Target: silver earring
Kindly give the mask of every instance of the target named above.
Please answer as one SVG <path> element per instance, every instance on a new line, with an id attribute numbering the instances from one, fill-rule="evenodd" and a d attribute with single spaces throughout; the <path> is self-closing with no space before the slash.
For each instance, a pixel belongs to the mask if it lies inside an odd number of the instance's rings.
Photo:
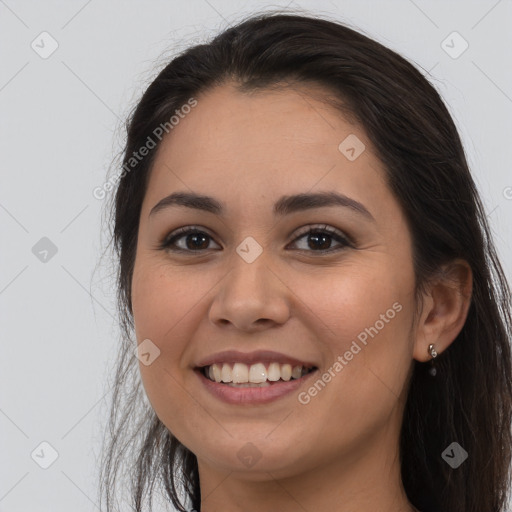
<path id="1" fill-rule="evenodd" d="M 435 377 L 437 373 L 437 369 L 434 365 L 434 361 L 438 354 L 433 344 L 429 344 L 428 351 L 432 359 L 431 360 L 431 366 L 429 369 L 429 374 L 433 377 Z"/>

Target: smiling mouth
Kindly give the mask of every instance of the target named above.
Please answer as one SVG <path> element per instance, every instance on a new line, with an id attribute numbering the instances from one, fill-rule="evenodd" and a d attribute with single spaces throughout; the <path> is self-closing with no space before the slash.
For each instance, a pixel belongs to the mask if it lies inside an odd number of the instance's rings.
<path id="1" fill-rule="evenodd" d="M 213 382 L 233 387 L 264 387 L 279 383 L 293 380 L 297 380 L 317 369 L 314 366 L 310 367 L 298 365 L 293 367 L 290 363 L 282 364 L 276 362 L 266 363 L 261 362 L 249 365 L 238 362 L 233 363 L 219 363 L 197 368 L 204 377 Z"/>

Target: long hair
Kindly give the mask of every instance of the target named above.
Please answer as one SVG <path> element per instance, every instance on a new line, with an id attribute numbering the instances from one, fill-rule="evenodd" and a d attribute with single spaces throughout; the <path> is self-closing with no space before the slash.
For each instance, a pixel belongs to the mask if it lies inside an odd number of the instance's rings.
<path id="1" fill-rule="evenodd" d="M 406 216 L 412 239 L 417 298 L 440 266 L 458 257 L 468 261 L 473 273 L 473 292 L 466 322 L 454 342 L 436 360 L 438 370 L 436 378 L 427 380 L 424 363 L 414 362 L 400 436 L 401 476 L 408 498 L 415 505 L 428 502 L 446 512 L 503 512 L 508 497 L 512 440 L 511 293 L 493 243 L 485 211 L 469 169 L 458 132 L 440 95 L 419 70 L 398 54 L 344 24 L 315 17 L 275 12 L 254 15 L 220 33 L 207 43 L 190 47 L 171 60 L 151 83 L 127 120 L 122 172 L 117 181 L 110 212 L 111 242 L 118 265 L 117 284 L 118 311 L 123 335 L 114 381 L 113 402 L 102 467 L 100 491 L 109 512 L 114 509 L 115 491 L 121 474 L 130 472 L 133 509 L 142 512 L 146 498 L 151 502 L 155 484 L 180 512 L 186 510 L 186 502 L 199 512 L 201 499 L 196 457 L 165 428 L 145 399 L 133 350 L 135 345 L 131 304 L 131 288 L 141 207 L 157 147 L 134 165 L 133 153 L 146 144 L 158 126 L 169 126 L 169 119 L 192 98 L 223 83 L 233 83 L 243 92 L 292 84 L 316 84 L 329 91 L 341 115 L 353 117 L 364 128 L 386 170 L 387 183 Z M 440 456 L 453 441 L 459 444 L 469 453 L 468 459 L 455 471 Z"/>

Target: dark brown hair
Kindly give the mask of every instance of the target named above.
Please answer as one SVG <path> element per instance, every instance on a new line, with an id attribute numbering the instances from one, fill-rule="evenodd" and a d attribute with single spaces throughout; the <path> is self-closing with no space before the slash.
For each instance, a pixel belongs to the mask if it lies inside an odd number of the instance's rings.
<path id="1" fill-rule="evenodd" d="M 125 168 L 134 152 L 189 99 L 229 81 L 245 92 L 286 84 L 318 84 L 337 98 L 342 116 L 348 113 L 362 125 L 385 167 L 389 186 L 404 212 L 412 235 L 417 296 L 442 265 L 460 257 L 468 262 L 473 272 L 473 293 L 468 317 L 458 337 L 437 359 L 437 378 L 427 380 L 425 364 L 414 361 L 401 434 L 402 481 L 409 499 L 416 506 L 433 506 L 444 512 L 503 512 L 508 497 L 511 454 L 512 384 L 510 290 L 497 257 L 484 209 L 468 167 L 462 144 L 453 121 L 438 92 L 414 66 L 394 52 L 365 35 L 338 22 L 307 16 L 275 12 L 255 15 L 226 30 L 206 44 L 195 45 L 172 59 L 151 83 L 129 117 L 123 161 Z M 130 468 L 134 511 L 141 511 L 148 496 L 150 508 L 155 482 L 179 511 L 187 510 L 184 502 L 199 511 L 201 499 L 196 457 L 167 430 L 145 399 L 133 350 L 135 346 L 131 305 L 131 287 L 141 206 L 157 148 L 119 179 L 111 209 L 111 238 L 118 263 L 118 303 L 123 339 L 114 379 L 114 392 L 108 440 L 104 453 L 100 494 L 105 496 L 108 511 L 114 510 L 115 486 L 122 468 Z M 470 454 L 467 460 L 454 470 L 441 458 L 441 452 L 455 440 Z"/>

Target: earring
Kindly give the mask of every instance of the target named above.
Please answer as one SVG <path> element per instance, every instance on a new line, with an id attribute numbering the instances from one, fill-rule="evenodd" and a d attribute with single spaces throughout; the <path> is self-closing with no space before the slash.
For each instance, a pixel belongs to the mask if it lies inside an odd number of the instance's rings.
<path id="1" fill-rule="evenodd" d="M 429 374 L 433 377 L 435 377 L 437 373 L 437 369 L 434 365 L 434 361 L 438 354 L 436 350 L 435 349 L 433 344 L 429 344 L 428 351 L 432 359 L 431 360 L 431 366 L 428 371 L 429 371 Z"/>

